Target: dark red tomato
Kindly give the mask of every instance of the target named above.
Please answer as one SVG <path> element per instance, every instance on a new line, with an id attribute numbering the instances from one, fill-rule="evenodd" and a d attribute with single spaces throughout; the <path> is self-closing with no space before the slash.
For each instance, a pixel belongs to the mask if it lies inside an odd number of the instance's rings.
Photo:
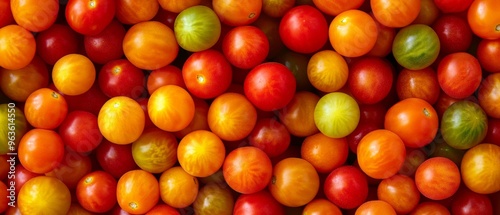
<path id="1" fill-rule="evenodd" d="M 86 111 L 73 111 L 68 114 L 60 126 L 59 125 L 58 131 L 66 146 L 67 146 L 73 151 L 82 153 L 89 152 L 95 149 L 102 141 L 103 137 L 99 130 L 96 115 Z"/>
<path id="2" fill-rule="evenodd" d="M 71 28 L 77 32 L 84 35 L 94 35 L 98 34 L 104 30 L 111 22 L 115 16 L 116 8 L 115 6 L 116 4 L 114 0 L 69 0 L 66 5 L 65 14 L 66 19 Z"/>
<path id="3" fill-rule="evenodd" d="M 297 6 L 289 10 L 282 18 L 279 27 L 279 34 L 285 46 L 293 51 L 306 54 L 315 52 L 322 48 L 326 43 L 328 39 L 328 24 L 323 14 L 319 10 L 312 6 L 308 5 L 300 5 L 302 6 Z"/>
<path id="4" fill-rule="evenodd" d="M 500 119 L 490 118 L 488 120 L 488 129 L 487 134 L 483 142 L 488 143 L 492 143 L 500 146 Z"/>
<path id="5" fill-rule="evenodd" d="M 458 15 L 448 14 L 450 15 L 442 15 L 433 23 L 432 27 L 438 36 L 440 41 L 440 50 L 442 54 L 448 54 L 450 53 L 467 51 L 467 50 L 471 44 L 473 34 L 470 28 L 466 19 Z"/>
<path id="6" fill-rule="evenodd" d="M 0 28 L 10 24 L 12 24 L 15 22 L 12 12 L 10 8 L 10 1 L 8 0 L 2 0 L 4 1 L 0 1 Z"/>
<path id="7" fill-rule="evenodd" d="M 273 197 L 267 190 L 264 190 L 259 192 L 251 194 L 243 194 L 238 197 L 235 202 L 234 207 L 233 214 L 236 215 L 284 215 L 285 213 L 284 207 L 276 200 Z"/>
<path id="8" fill-rule="evenodd" d="M 287 67 L 282 64 L 274 62 L 269 62 L 258 65 L 249 72 L 244 81 L 244 93 L 250 102 L 258 108 L 265 111 L 271 111 L 283 108 L 292 100 L 296 90 L 296 80 L 294 75 Z"/>
<path id="9" fill-rule="evenodd" d="M 97 116 L 100 110 L 100 109 L 109 98 L 101 91 L 99 87 L 97 81 L 89 90 L 82 94 L 76 96 L 72 96 L 64 95 L 67 102 L 68 107 L 68 111 L 73 111 L 78 110 L 87 111 Z"/>
<path id="10" fill-rule="evenodd" d="M 179 86 L 183 88 L 186 88 L 182 75 L 182 73 L 181 69 L 173 65 L 168 65 L 159 69 L 155 70 L 154 70 L 148 75 L 147 80 L 147 88 L 148 92 L 150 95 L 157 89 L 162 86 L 168 85 L 171 84 Z"/>
<path id="11" fill-rule="evenodd" d="M 79 203 L 82 207 L 91 212 L 98 213 L 103 213 L 109 211 L 113 208 L 116 203 L 116 192 L 117 182 L 115 178 L 110 174 L 106 172 L 102 171 L 94 171 L 84 176 L 78 183 L 76 190 L 76 196 Z"/>
<path id="12" fill-rule="evenodd" d="M 230 86 L 232 78 L 232 69 L 230 64 L 221 52 L 213 49 L 193 53 L 185 62 L 182 71 L 183 79 L 189 92 L 196 97 L 204 99 L 214 98 L 226 91 Z"/>
<path id="13" fill-rule="evenodd" d="M 291 140 L 290 134 L 285 126 L 277 120 L 273 118 L 263 118 L 258 120 L 253 130 L 248 137 L 249 144 L 256 147 L 261 149 L 270 157 L 275 157 L 283 153 L 287 149 L 290 144 Z"/>
<path id="14" fill-rule="evenodd" d="M 126 172 L 130 170 L 137 169 L 139 168 L 133 159 L 132 152 L 132 144 L 124 145 L 120 145 L 112 143 L 105 139 L 104 139 L 101 144 L 97 147 L 96 152 L 96 157 L 99 163 L 103 170 L 111 174 L 113 177 L 118 178 Z"/>
<path id="15" fill-rule="evenodd" d="M 357 101 L 362 104 L 374 104 L 383 100 L 389 93 L 394 82 L 393 67 L 388 61 L 383 58 L 377 57 L 365 57 L 358 59 L 351 64 L 350 64 L 348 81 L 347 82 L 350 92 Z"/>
<path id="16" fill-rule="evenodd" d="M 120 22 L 113 20 L 110 24 L 99 33 L 95 35 L 85 35 L 83 39 L 84 48 L 85 48 L 86 55 L 89 59 L 95 63 L 100 64 L 104 64 L 109 61 L 114 60 L 121 58 L 124 54 L 122 47 L 122 43 L 126 33 L 124 26 Z"/>
<path id="17" fill-rule="evenodd" d="M 454 13 L 466 11 L 474 0 L 434 0 L 435 5 L 444 13 Z"/>
<path id="18" fill-rule="evenodd" d="M 151 20 L 156 21 L 158 21 L 166 25 L 172 29 L 174 29 L 174 25 L 176 17 L 177 17 L 178 13 L 173 12 L 168 10 L 166 10 L 161 7 L 160 7 L 154 18 Z"/>
<path id="19" fill-rule="evenodd" d="M 484 69 L 489 72 L 496 73 L 500 72 L 500 64 L 498 64 L 498 60 L 496 60 L 500 58 L 500 39 L 492 40 L 482 39 L 479 43 L 476 51 L 476 55 L 483 69 Z"/>
<path id="20" fill-rule="evenodd" d="M 485 215 L 493 215 L 493 208 L 492 203 L 488 195 L 476 193 L 470 190 L 464 186 L 455 194 L 451 203 L 451 211 L 453 215 L 474 215 L 478 214 Z"/>
<path id="21" fill-rule="evenodd" d="M 481 66 L 476 57 L 465 52 L 458 52 L 447 55 L 439 62 L 437 71 L 438 81 L 441 88 L 445 93 L 454 98 L 461 99 L 465 98 L 473 94 L 480 85 L 482 78 L 482 73 Z"/>
<path id="22" fill-rule="evenodd" d="M 66 150 L 64 157 L 62 161 L 55 169 L 49 172 L 44 175 L 54 177 L 58 179 L 62 182 L 71 190 L 75 189 L 80 179 L 87 174 L 91 172 L 92 168 L 92 162 L 90 157 L 86 155 L 77 152 Z"/>
<path id="23" fill-rule="evenodd" d="M 77 53 L 79 50 L 81 42 L 81 37 L 66 24 L 53 24 L 49 29 L 39 32 L 36 36 L 36 50 L 38 55 L 48 64 L 53 65 L 62 57 L 68 54 Z"/>
<path id="24" fill-rule="evenodd" d="M 436 73 L 432 67 L 427 67 L 420 70 L 415 70 L 403 69 L 398 75 L 396 82 L 396 91 L 399 98 L 401 100 L 408 98 L 419 98 L 424 100 L 433 105 L 438 100 L 441 89 L 438 82 Z"/>
<path id="25" fill-rule="evenodd" d="M 256 66 L 264 61 L 268 55 L 269 51 L 269 42 L 266 35 L 262 30 L 257 27 L 253 26 L 239 26 L 232 29 L 224 36 L 222 44 L 222 51 L 227 60 L 234 66 L 239 68 L 246 69 L 250 69 Z"/>
<path id="26" fill-rule="evenodd" d="M 24 184 L 25 183 L 32 178 L 42 175 L 42 174 L 32 172 L 28 170 L 21 164 L 17 164 L 16 166 L 15 164 L 15 172 L 13 176 L 8 177 L 8 180 L 7 180 L 9 187 L 12 183 L 16 184 L 14 186 L 16 191 L 19 191 Z"/>
<path id="27" fill-rule="evenodd" d="M 359 105 L 360 111 L 360 122 L 368 122 L 373 123 L 379 127 L 383 127 L 385 118 L 385 115 L 388 108 L 388 105 L 385 104 L 381 102 L 373 104 L 363 104 Z"/>
<path id="28" fill-rule="evenodd" d="M 133 65 L 131 62 L 126 59 L 119 59 L 107 62 L 101 69 L 98 76 L 98 81 L 100 89 L 109 97 L 122 96 L 126 96 L 131 98 L 136 99 L 140 97 L 145 93 L 146 89 L 146 79 L 144 74 L 142 70 Z"/>
<path id="29" fill-rule="evenodd" d="M 357 167 L 347 165 L 338 168 L 332 171 L 327 177 L 324 183 L 324 192 L 327 198 L 339 207 L 343 209 L 353 209 L 361 205 L 367 199 L 368 195 L 368 183 L 366 175 Z"/>

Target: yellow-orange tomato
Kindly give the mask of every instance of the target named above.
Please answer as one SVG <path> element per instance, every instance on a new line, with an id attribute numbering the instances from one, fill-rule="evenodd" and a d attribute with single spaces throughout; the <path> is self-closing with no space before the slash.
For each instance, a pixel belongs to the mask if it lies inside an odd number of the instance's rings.
<path id="1" fill-rule="evenodd" d="M 345 57 L 359 57 L 369 52 L 374 46 L 377 40 L 378 32 L 377 24 L 369 14 L 360 10 L 349 10 L 341 13 L 334 18 L 331 23 L 329 29 L 329 36 L 330 42 L 334 49 L 340 54 Z"/>
<path id="2" fill-rule="evenodd" d="M 35 32 L 40 32 L 49 28 L 56 20 L 58 15 L 59 7 L 59 0 L 42 0 L 44 1 L 36 0 L 11 0 L 11 10 L 16 23 L 30 31 Z"/>
<path id="3" fill-rule="evenodd" d="M 177 155 L 180 166 L 189 174 L 198 177 L 207 177 L 218 171 L 222 167 L 225 157 L 225 148 L 224 144 L 220 138 L 212 132 L 204 130 L 197 130 L 186 135 L 179 143 L 177 150 Z"/>
<path id="4" fill-rule="evenodd" d="M 144 0 L 140 1 L 128 0 L 116 0 L 116 17 L 121 23 L 126 24 L 135 24 L 144 21 L 150 20 L 154 18 L 159 8 L 159 4 L 157 0 Z"/>
<path id="5" fill-rule="evenodd" d="M 203 1 L 201 0 L 158 0 L 158 2 L 162 8 L 162 9 L 175 13 L 179 13 L 183 10 L 187 8 L 193 6 L 198 5 Z"/>
<path id="6" fill-rule="evenodd" d="M 312 0 L 315 6 L 323 12 L 329 15 L 335 16 L 341 13 L 342 12 L 352 9 L 357 9 L 363 4 L 364 0 Z"/>
<path id="7" fill-rule="evenodd" d="M 355 212 L 355 215 L 367 215 L 378 214 L 391 215 L 395 215 L 397 214 L 393 208 L 390 204 L 384 201 L 380 200 L 372 200 L 364 203 L 357 208 Z"/>
<path id="8" fill-rule="evenodd" d="M 15 70 L 20 69 L 26 66 L 31 62 L 35 55 L 36 49 L 35 39 L 32 33 L 22 27 L 18 25 L 8 25 L 0 28 L 0 44 L 2 44 L 0 48 L 0 66 L 6 69 Z"/>
<path id="9" fill-rule="evenodd" d="M 491 194 L 500 191 L 500 168 L 497 167 L 500 162 L 500 146 L 488 143 L 482 143 L 468 150 L 464 155 L 461 165 L 461 173 L 464 184 L 471 190 L 477 193 L 484 194 Z"/>
<path id="10" fill-rule="evenodd" d="M 118 96 L 110 99 L 101 107 L 98 116 L 98 127 L 103 136 L 108 140 L 116 144 L 129 144 L 137 140 L 141 135 L 145 126 L 145 114 L 139 103 L 129 97 L 123 96 Z"/>
<path id="11" fill-rule="evenodd" d="M 94 66 L 91 60 L 87 57 L 83 55 L 79 54 L 68 54 L 58 60 L 54 65 L 52 72 L 52 79 L 56 87 L 62 94 L 69 95 L 73 96 L 82 94 L 89 90 L 92 86 L 96 78 L 96 71 Z"/>
<path id="12" fill-rule="evenodd" d="M 195 104 L 193 99 L 186 89 L 183 88 L 176 85 L 167 85 L 159 88 L 153 92 L 148 101 L 148 107 L 147 107 L 149 116 L 154 125 L 163 130 L 171 132 L 177 132 L 187 127 L 193 119 L 195 114 Z"/>
<path id="13" fill-rule="evenodd" d="M 301 148 L 301 157 L 311 163 L 319 173 L 329 173 L 338 167 L 344 164 L 347 158 L 349 151 L 349 147 L 346 138 L 331 138 L 321 133 L 319 133 L 306 137 L 303 142 Z"/>
<path id="14" fill-rule="evenodd" d="M 318 215 L 323 214 L 338 215 L 342 215 L 342 211 L 335 204 L 328 200 L 323 198 L 318 198 L 313 200 L 306 205 L 303 210 L 303 214 L 306 215 Z"/>
<path id="15" fill-rule="evenodd" d="M 311 92 L 307 91 L 302 91 L 296 93 L 291 101 L 283 108 L 279 110 L 279 117 L 281 121 L 292 135 L 299 137 L 304 137 L 315 134 L 319 131 L 314 121 L 314 109 L 320 98 L 319 96 Z"/>
<path id="16" fill-rule="evenodd" d="M 123 41 L 123 50 L 126 57 L 132 64 L 139 68 L 147 70 L 155 70 L 170 64 L 177 56 L 179 49 L 173 30 L 161 22 L 155 21 L 144 21 L 146 22 L 141 22 L 134 25 L 127 31 Z"/>
<path id="17" fill-rule="evenodd" d="M 332 50 L 325 50 L 315 53 L 310 59 L 307 68 L 307 75 L 310 82 L 315 88 L 323 92 L 327 93 L 336 91 L 340 89 L 344 86 L 347 81 L 349 69 L 347 64 L 344 58 L 338 53 Z"/>
<path id="18" fill-rule="evenodd" d="M 117 192 L 116 196 L 118 204 L 121 208 L 123 210 L 131 214 L 144 214 L 147 212 L 157 204 L 160 198 L 160 192 L 159 183 L 153 174 L 143 170 L 131 170 L 120 177 L 117 183 Z"/>
<path id="19" fill-rule="evenodd" d="M 66 215 L 71 205 L 71 194 L 68 188 L 61 181 L 56 178 L 47 176 L 37 176 L 27 181 L 20 190 L 18 196 L 18 202 L 19 212 L 22 214 L 41 214 L 62 215 Z"/>
<path id="20" fill-rule="evenodd" d="M 257 20 L 260 15 L 262 8 L 262 1 L 252 1 L 230 0 L 212 0 L 213 9 L 219 17 L 222 23 L 232 26 L 237 26 L 248 25 L 252 23 Z"/>
<path id="21" fill-rule="evenodd" d="M 199 185 L 198 180 L 196 177 L 189 174 L 180 166 L 176 166 L 167 170 L 162 173 L 159 180 L 160 190 L 160 196 L 163 202 L 167 203 L 166 204 L 175 208 L 183 208 L 187 207 L 193 203 L 196 199 L 199 189 Z"/>
<path id="22" fill-rule="evenodd" d="M 421 6 L 421 0 L 371 0 L 370 3 L 373 13 L 375 17 L 381 24 L 389 27 L 393 27 L 398 28 L 406 26 L 412 23 L 416 19 L 419 14 Z"/>

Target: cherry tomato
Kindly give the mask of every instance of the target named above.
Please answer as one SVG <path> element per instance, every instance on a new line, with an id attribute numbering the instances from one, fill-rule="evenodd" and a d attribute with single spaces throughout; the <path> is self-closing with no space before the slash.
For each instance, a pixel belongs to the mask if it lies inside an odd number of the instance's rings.
<path id="1" fill-rule="evenodd" d="M 370 4 L 373 13 L 375 17 L 381 24 L 386 26 L 400 28 L 408 25 L 414 21 L 417 17 L 420 10 L 421 0 L 398 1 L 400 0 L 371 0 Z"/>
<path id="2" fill-rule="evenodd" d="M 55 23 L 45 30 L 40 32 L 36 36 L 36 52 L 46 63 L 50 65 L 54 65 L 60 58 L 68 54 L 77 53 L 80 47 L 81 41 L 79 35 L 66 24 L 61 24 Z"/>
<path id="3" fill-rule="evenodd" d="M 11 70 L 0 68 L 0 87 L 2 91 L 6 96 L 15 101 L 20 102 L 25 102 L 29 95 L 38 89 L 48 87 L 49 81 L 49 71 L 46 65 L 40 57 L 35 56 L 32 61 L 26 66 L 20 69 L 16 70 Z"/>
<path id="4" fill-rule="evenodd" d="M 500 73 L 489 74 L 485 79 L 484 78 L 481 82 L 478 92 L 477 96 L 479 104 L 488 116 L 495 118 L 500 119 L 500 97 L 498 93 L 497 93 L 500 89 Z"/>
<path id="5" fill-rule="evenodd" d="M 132 155 L 132 144 L 124 145 L 120 145 L 112 143 L 105 139 L 104 139 L 100 145 L 95 149 L 96 157 L 98 163 L 103 170 L 110 174 L 117 179 L 121 177 L 125 173 L 131 170 L 139 168 L 135 162 Z"/>
<path id="6" fill-rule="evenodd" d="M 121 23 L 126 24 L 135 24 L 144 21 L 148 21 L 152 19 L 157 13 L 160 7 L 159 2 L 155 0 L 142 1 L 140 2 L 128 0 L 120 0 L 116 2 L 116 17 Z"/>
<path id="7" fill-rule="evenodd" d="M 74 96 L 83 94 L 91 88 L 96 78 L 96 70 L 93 63 L 90 59 L 84 55 L 78 54 L 68 54 L 58 60 L 54 65 L 52 72 L 52 80 L 55 86 L 62 94 Z M 73 74 L 75 70 L 79 70 L 78 75 Z"/>
<path id="8" fill-rule="evenodd" d="M 170 11 L 174 13 L 179 13 L 184 10 L 190 7 L 200 4 L 203 1 L 201 0 L 158 0 L 159 3 L 161 7 L 165 10 Z"/>
<path id="9" fill-rule="evenodd" d="M 181 167 L 188 173 L 196 177 L 206 177 L 214 173 L 221 168 L 224 162 L 226 153 L 224 145 L 221 139 L 215 134 L 209 131 L 203 130 L 197 130 L 186 135 L 179 143 L 177 150 L 178 161 Z"/>
<path id="10" fill-rule="evenodd" d="M 183 88 L 186 88 L 186 86 L 183 79 L 181 69 L 175 66 L 171 65 L 167 65 L 167 66 L 154 70 L 150 73 L 149 74 L 147 78 L 147 88 L 149 95 L 153 94 L 154 91 L 160 87 L 163 86 L 171 84 L 179 86 Z"/>
<path id="11" fill-rule="evenodd" d="M 469 6 L 467 16 L 469 25 L 473 33 L 481 38 L 488 39 L 492 40 L 500 38 L 500 26 L 499 22 L 500 18 L 500 14 L 496 12 L 495 8 L 500 8 L 500 2 L 492 0 L 474 0 Z"/>
<path id="12" fill-rule="evenodd" d="M 129 144 L 138 139 L 144 130 L 145 120 L 145 115 L 140 105 L 134 100 L 128 97 L 122 96 L 118 96 L 110 99 L 103 105 L 98 115 L 98 127 L 104 138 L 116 144 Z"/>
<path id="13" fill-rule="evenodd" d="M 56 178 L 47 176 L 38 176 L 31 179 L 25 183 L 19 192 L 18 202 L 19 212 L 22 214 L 32 214 L 30 213 L 39 214 L 48 213 L 56 215 L 66 215 L 71 205 L 71 195 L 69 189 L 61 181 Z"/>
<path id="14" fill-rule="evenodd" d="M 84 176 L 78 183 L 76 190 L 76 195 L 78 203 L 85 209 L 95 213 L 103 213 L 109 211 L 113 208 L 117 201 L 116 199 L 117 183 L 116 179 L 110 174 L 106 172 L 98 170 L 90 173 Z"/>
<path id="15" fill-rule="evenodd" d="M 343 57 L 338 53 L 332 50 L 324 50 L 315 53 L 310 59 L 307 65 L 307 77 L 310 82 L 317 90 L 328 93 L 336 91 L 341 89 L 347 83 L 349 74 L 349 69 L 347 63 Z"/>
<path id="16" fill-rule="evenodd" d="M 466 188 L 461 188 L 454 196 L 451 205 L 451 211 L 453 214 L 460 215 L 484 214 L 493 214 L 493 208 L 492 203 L 490 199 L 487 195 L 483 194 L 476 193 Z"/>
<path id="17" fill-rule="evenodd" d="M 266 190 L 263 190 L 258 192 L 250 194 L 243 194 L 238 197 L 235 202 L 234 207 L 233 214 L 236 215 L 284 215 L 285 213 L 284 207 Z"/>
<path id="18" fill-rule="evenodd" d="M 476 54 L 476 56 L 480 63 L 483 69 L 484 69 L 488 72 L 496 73 L 500 72 L 500 65 L 496 64 L 496 60 L 500 55 L 500 39 L 492 40 L 482 39 L 479 43 L 477 47 Z"/>
<path id="19" fill-rule="evenodd" d="M 442 200 L 453 196 L 458 189 L 460 185 L 461 179 L 460 172 L 457 166 L 454 162 L 447 158 L 441 157 L 435 157 L 425 160 L 417 169 L 415 176 L 415 182 L 418 189 L 422 195 L 432 200 Z"/>
<path id="20" fill-rule="evenodd" d="M 160 129 L 171 132 L 179 131 L 187 127 L 194 117 L 195 111 L 195 107 L 193 99 L 189 93 L 185 89 L 175 85 L 167 85 L 159 88 L 153 92 L 149 99 L 147 109 L 152 122 Z"/>
<path id="21" fill-rule="evenodd" d="M 8 25 L 0 28 L 0 42 L 5 45 L 0 46 L 0 55 L 3 56 L 0 60 L 0 67 L 11 70 L 15 70 L 20 69 L 26 66 L 31 62 L 35 55 L 36 51 L 36 42 L 33 34 L 24 28 L 18 25 Z"/>
<path id="22" fill-rule="evenodd" d="M 383 100 L 389 93 L 392 87 L 394 80 L 394 68 L 388 61 L 383 58 L 377 57 L 362 57 L 349 65 L 349 70 L 347 82 L 349 90 L 354 98 L 361 104 L 374 104 Z"/>
<path id="23" fill-rule="evenodd" d="M 413 70 L 405 69 L 401 70 L 397 76 L 396 85 L 396 91 L 399 98 L 401 100 L 409 98 L 419 98 L 424 100 L 431 104 L 435 104 L 439 97 L 441 90 L 438 81 L 437 75 L 435 71 L 432 67 L 427 67 L 420 70 Z"/>
<path id="24" fill-rule="evenodd" d="M 444 206 L 441 204 L 437 202 L 431 201 L 425 201 L 427 202 L 422 202 L 409 214 L 412 215 L 430 214 L 439 215 L 451 215 L 450 211 Z"/>
<path id="25" fill-rule="evenodd" d="M 457 15 L 441 15 L 432 25 L 432 27 L 437 34 L 439 38 L 441 47 L 440 48 L 441 54 L 447 54 L 457 52 L 463 52 L 467 50 L 471 44 L 472 40 L 473 34 L 466 19 L 461 17 Z M 456 33 L 450 33 L 454 31 Z"/>
<path id="26" fill-rule="evenodd" d="M 116 8 L 116 2 L 112 0 L 69 0 L 66 5 L 65 10 L 65 17 L 68 23 L 72 29 L 81 34 L 86 35 L 95 35 L 103 31 L 106 27 L 112 21 L 115 16 Z"/>
<path id="27" fill-rule="evenodd" d="M 317 103 L 314 112 L 314 121 L 320 132 L 329 137 L 336 138 L 340 138 L 345 137 L 351 133 L 358 125 L 360 117 L 360 113 L 359 106 L 355 99 L 349 95 L 341 92 L 332 92 L 321 97 Z M 330 108 L 335 107 L 337 108 Z"/>
<path id="28" fill-rule="evenodd" d="M 321 133 L 318 133 L 313 135 L 307 136 L 302 143 L 301 148 L 301 157 L 311 163 L 319 173 L 324 173 L 326 174 L 343 165 L 347 160 L 348 155 L 349 151 L 348 144 L 346 138 L 332 138 L 328 137 Z"/>
<path id="29" fill-rule="evenodd" d="M 434 30 L 430 26 L 422 24 L 411 24 L 399 30 L 394 39 L 392 46 L 392 53 L 397 62 L 406 69 L 416 70 L 423 69 L 433 64 L 437 59 L 440 52 L 440 41 L 438 36 Z"/>
<path id="30" fill-rule="evenodd" d="M 322 198 L 316 198 L 310 202 L 305 206 L 303 210 L 303 214 L 325 214 L 338 215 L 342 215 L 342 211 L 339 208 L 339 207 L 334 204 L 330 201 L 326 199 Z"/>
<path id="31" fill-rule="evenodd" d="M 286 12 L 295 6 L 295 0 L 276 1 L 272 0 L 263 0 L 262 3 L 262 12 L 266 15 L 271 16 L 269 17 L 279 18 L 283 17 Z"/>
<path id="32" fill-rule="evenodd" d="M 166 170 L 174 166 L 177 161 L 177 148 L 178 144 L 177 140 L 173 134 L 162 130 L 157 128 L 150 128 L 152 129 L 145 130 L 137 140 L 132 143 L 132 155 L 135 162 L 140 168 L 149 172 L 154 173 L 161 173 Z"/>
<path id="33" fill-rule="evenodd" d="M 368 195 L 368 183 L 366 175 L 358 168 L 350 165 L 346 165 L 335 169 L 328 175 L 324 183 L 324 192 L 328 200 L 332 202 L 340 208 L 345 209 L 352 209 L 356 208 L 362 204 L 367 199 Z"/>
<path id="34" fill-rule="evenodd" d="M 48 88 L 40 88 L 29 95 L 29 96 L 26 100 L 24 107 L 24 111 L 26 119 L 32 126 L 37 128 L 52 129 L 56 128 L 62 123 L 65 118 L 67 114 L 68 110 L 67 104 L 65 98 L 60 94 Z"/>
<path id="35" fill-rule="evenodd" d="M 59 134 L 51 130 L 41 129 L 36 128 L 27 132 L 20 141 L 18 151 L 19 160 L 24 167 L 30 171 L 36 173 L 46 173 L 51 171 L 58 166 L 64 157 L 64 144 Z"/>
<path id="36" fill-rule="evenodd" d="M 382 200 L 371 200 L 362 204 L 356 209 L 355 214 L 356 215 L 361 215 L 380 214 L 395 215 L 397 214 L 393 207 L 388 203 Z"/>
<path id="37" fill-rule="evenodd" d="M 126 32 L 125 27 L 121 23 L 116 20 L 113 20 L 101 32 L 95 35 L 84 35 L 83 39 L 83 43 L 86 55 L 91 61 L 97 64 L 104 64 L 112 60 L 117 60 L 123 57 L 124 53 L 122 46 Z"/>
<path id="38" fill-rule="evenodd" d="M 195 214 L 211 214 L 230 215 L 232 214 L 235 200 L 233 196 L 232 190 L 228 187 L 217 183 L 208 183 L 199 190 L 196 198 L 192 205 Z"/>
<path id="39" fill-rule="evenodd" d="M 77 186 L 78 183 L 82 177 L 91 172 L 92 168 L 92 162 L 90 157 L 73 151 L 67 150 L 64 155 L 64 157 L 60 164 L 51 171 L 44 174 L 46 175 L 57 178 L 63 182 L 70 190 L 74 190 Z"/>
<path id="40" fill-rule="evenodd" d="M 160 196 L 163 202 L 170 206 L 177 208 L 184 208 L 190 205 L 195 201 L 197 196 L 199 192 L 199 184 L 197 178 L 186 172 L 183 168 L 179 166 L 175 166 L 163 172 L 160 177 L 159 182 L 160 192 Z"/>
<path id="41" fill-rule="evenodd" d="M 301 91 L 296 93 L 290 102 L 283 108 L 279 110 L 279 118 L 283 124 L 292 135 L 299 137 L 304 137 L 315 134 L 319 131 L 314 122 L 314 110 L 316 105 L 319 100 L 319 96 L 311 92 L 307 91 Z"/>
<path id="42" fill-rule="evenodd" d="M 500 162 L 500 146 L 488 143 L 482 143 L 470 149 L 465 153 L 460 167 L 462 180 L 467 187 L 474 192 L 482 194 L 491 194 L 500 191 L 500 170 L 497 168 L 493 168 Z"/>
<path id="43" fill-rule="evenodd" d="M 378 32 L 377 24 L 371 16 L 365 12 L 360 10 L 348 10 L 341 13 L 334 18 L 330 24 L 328 33 L 330 42 L 334 49 L 340 54 L 345 57 L 359 57 L 369 52 L 374 47 L 377 40 Z"/>
<path id="44" fill-rule="evenodd" d="M 398 214 L 407 214 L 413 210 L 417 206 L 420 201 L 420 193 L 416 186 L 414 181 L 411 177 L 403 175 L 398 174 L 389 178 L 382 180 L 378 186 L 377 191 L 377 195 L 379 199 L 389 203 Z"/>
<path id="45" fill-rule="evenodd" d="M 221 36 L 221 23 L 216 13 L 209 7 L 201 5 L 195 5 L 197 6 L 188 7 L 177 15 L 175 19 L 174 26 L 175 37 L 179 46 L 188 51 L 195 52 L 206 50 L 214 46 Z"/>
<path id="46" fill-rule="evenodd" d="M 57 18 L 59 7 L 59 2 L 56 0 L 39 1 L 33 0 L 24 1 L 18 0 L 12 0 L 10 4 L 13 17 L 17 24 L 30 31 L 35 32 L 40 32 L 49 28 L 53 24 L 54 24 Z"/>
<path id="47" fill-rule="evenodd" d="M 121 178 L 117 181 L 116 190 L 116 197 L 118 205 L 124 210 L 129 213 L 134 214 L 144 214 L 156 205 L 160 198 L 160 187 L 158 181 L 153 174 L 143 170 L 132 170 L 119 177 Z"/>
<path id="48" fill-rule="evenodd" d="M 253 130 L 248 137 L 249 144 L 258 148 L 262 150 L 270 157 L 275 157 L 280 155 L 286 151 L 290 144 L 291 140 L 291 136 L 286 127 L 280 122 L 274 118 L 260 118 L 257 122 Z"/>
<path id="49" fill-rule="evenodd" d="M 218 16 L 222 23 L 231 26 L 239 26 L 251 24 L 257 20 L 262 10 L 262 1 L 250 1 L 228 0 L 213 0 L 212 5 L 213 9 Z"/>
<path id="50" fill-rule="evenodd" d="M 127 96 L 133 99 L 136 99 L 140 97 L 144 94 L 146 89 L 145 85 L 146 81 L 146 78 L 142 70 L 136 67 L 129 61 L 125 59 L 118 59 L 109 61 L 100 69 L 97 80 L 100 88 L 108 97 L 123 96 Z"/>
<path id="51" fill-rule="evenodd" d="M 260 64 L 267 58 L 269 51 L 269 42 L 266 35 L 262 30 L 257 27 L 248 25 L 246 26 L 240 26 L 233 28 L 227 33 L 225 35 L 222 42 L 222 51 L 227 60 L 234 66 L 239 68 L 246 69 L 250 69 Z"/>

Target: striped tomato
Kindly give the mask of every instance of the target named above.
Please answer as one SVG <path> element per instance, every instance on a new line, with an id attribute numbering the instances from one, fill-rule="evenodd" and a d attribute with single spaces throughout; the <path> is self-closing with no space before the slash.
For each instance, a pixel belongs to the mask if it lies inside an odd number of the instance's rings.
<path id="1" fill-rule="evenodd" d="M 395 58 L 398 63 L 405 68 L 413 70 L 422 69 L 431 65 L 438 57 L 440 50 L 440 43 L 439 38 L 435 31 L 429 26 L 421 24 L 414 24 L 403 28 L 397 33 L 392 46 L 392 51 Z"/>

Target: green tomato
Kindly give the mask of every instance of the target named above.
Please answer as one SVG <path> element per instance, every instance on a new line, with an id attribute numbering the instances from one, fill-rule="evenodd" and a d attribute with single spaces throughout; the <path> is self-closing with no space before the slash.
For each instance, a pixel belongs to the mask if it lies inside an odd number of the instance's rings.
<path id="1" fill-rule="evenodd" d="M 429 26 L 421 24 L 414 24 L 402 28 L 396 35 L 393 41 L 392 50 L 394 56 L 397 62 L 406 69 L 417 70 L 425 68 L 431 65 L 438 57 L 440 50 L 440 43 L 439 38 L 435 31 Z"/>
<path id="2" fill-rule="evenodd" d="M 446 109 L 443 115 L 441 123 L 441 133 L 445 142 L 452 147 L 458 149 L 468 149 L 480 143 L 486 137 L 488 126 L 488 121 L 487 116 L 480 106 L 473 102 L 466 100 L 462 100 L 454 103 Z"/>
<path id="3" fill-rule="evenodd" d="M 221 34 L 221 24 L 219 19 L 215 12 L 210 8 L 202 5 L 198 5 L 187 8 L 177 15 L 174 24 L 174 31 L 178 44 L 184 49 L 191 52 L 199 52 L 210 48 L 216 44 Z"/>
<path id="4" fill-rule="evenodd" d="M 28 130 L 28 124 L 22 111 L 22 110 L 17 107 L 15 107 L 14 103 L 10 103 L 6 104 L 0 104 L 0 156 L 17 150 L 21 138 Z"/>
<path id="5" fill-rule="evenodd" d="M 329 137 L 334 138 L 341 138 L 350 134 L 358 125 L 360 118 L 360 110 L 358 105 L 354 98 L 342 92 L 332 92 L 321 97 L 316 106 L 314 112 L 314 121 L 320 132 Z"/>

